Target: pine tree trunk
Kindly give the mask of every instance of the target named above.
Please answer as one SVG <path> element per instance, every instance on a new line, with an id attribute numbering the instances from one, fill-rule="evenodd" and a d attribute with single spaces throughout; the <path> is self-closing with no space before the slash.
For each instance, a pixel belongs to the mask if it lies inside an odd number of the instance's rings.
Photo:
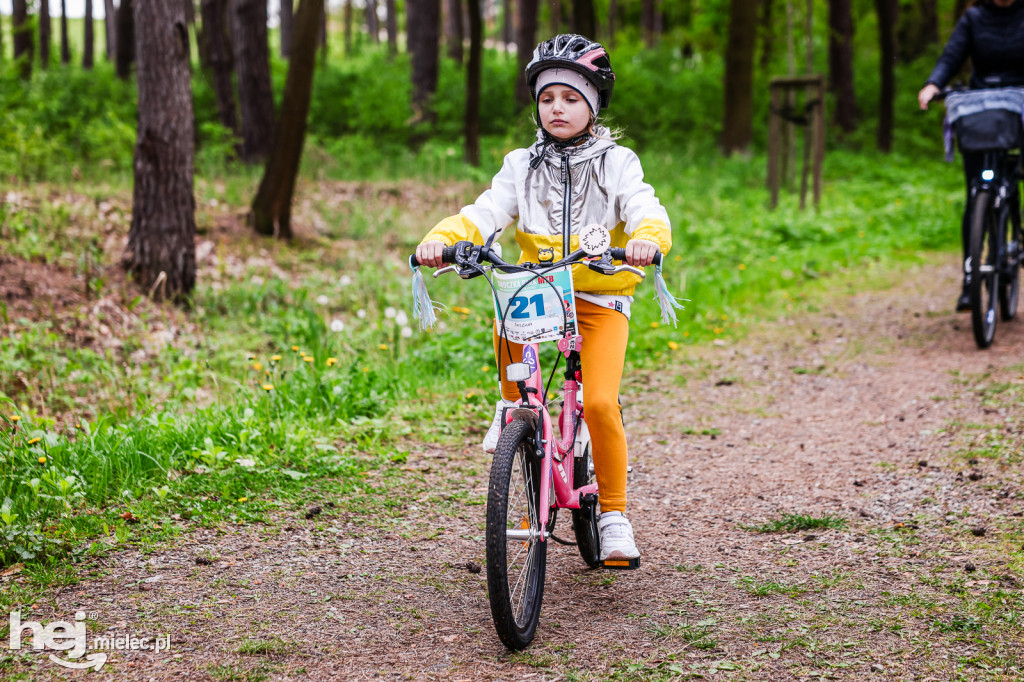
<path id="1" fill-rule="evenodd" d="M 104 0 L 105 17 L 104 21 L 105 33 L 105 55 L 108 62 L 114 62 L 117 54 L 116 43 L 117 31 L 116 16 L 117 12 L 113 0 Z"/>
<path id="2" fill-rule="evenodd" d="M 124 262 L 136 281 L 156 298 L 186 303 L 195 285 L 195 204 L 193 190 L 194 127 L 191 91 L 188 31 L 181 2 L 136 1 L 134 10 L 137 42 L 138 122 L 134 161 L 134 182 L 132 220 Z M 131 11 L 127 2 L 121 11 Z"/>
<path id="3" fill-rule="evenodd" d="M 467 0 L 470 45 L 466 79 L 465 140 L 465 160 L 473 166 L 480 166 L 480 117 L 482 45 L 483 39 L 481 8 L 481 0 Z"/>
<path id="4" fill-rule="evenodd" d="M 757 27 L 757 0 L 730 0 L 730 15 L 725 60 L 726 67 L 724 88 L 725 100 L 723 130 L 721 142 L 722 150 L 726 155 L 747 149 L 752 140 L 753 94 L 753 66 Z"/>
<path id="5" fill-rule="evenodd" d="M 386 28 L 388 44 L 388 50 L 389 54 L 393 55 L 397 54 L 397 17 L 396 0 L 386 0 Z"/>
<path id="6" fill-rule="evenodd" d="M 282 102 L 280 119 L 274 133 L 274 140 L 267 165 L 252 207 L 253 228 L 260 234 L 272 235 L 276 232 L 279 237 L 287 239 L 292 237 L 290 218 L 292 199 L 303 147 L 311 96 L 318 32 L 325 0 L 301 0 L 294 22 L 294 42 Z"/>
<path id="7" fill-rule="evenodd" d="M 585 36 L 593 40 L 596 34 L 595 16 L 593 0 L 572 0 L 573 22 L 572 20 L 573 31 L 578 34 Z"/>
<path id="8" fill-rule="evenodd" d="M 19 74 L 22 79 L 27 80 L 31 78 L 34 52 L 34 41 L 31 23 L 28 18 L 27 0 L 12 0 L 12 15 L 13 53 L 18 65 Z"/>
<path id="9" fill-rule="evenodd" d="M 344 47 L 344 54 L 347 56 L 352 54 L 353 26 L 353 9 L 352 0 L 345 0 L 343 11 L 343 25 Z"/>
<path id="10" fill-rule="evenodd" d="M 899 26 L 896 39 L 898 50 L 898 55 L 901 63 L 908 63 L 928 53 L 931 47 L 938 42 L 938 17 L 936 0 L 915 0 L 904 4 L 899 12 Z"/>
<path id="11" fill-rule="evenodd" d="M 40 0 L 38 20 L 39 28 L 39 50 L 40 64 L 41 68 L 45 70 L 49 68 L 50 64 L 50 52 L 52 37 L 52 33 L 49 6 L 49 0 Z"/>
<path id="12" fill-rule="evenodd" d="M 561 0 L 549 0 L 549 31 L 552 36 L 559 34 L 562 23 L 561 18 Z"/>
<path id="13" fill-rule="evenodd" d="M 70 53 L 68 37 L 68 29 L 66 7 L 66 0 L 61 0 L 61 46 L 60 50 L 61 58 L 61 63 L 66 65 L 70 63 Z"/>
<path id="14" fill-rule="evenodd" d="M 232 47 L 238 86 L 241 120 L 242 144 L 242 159 L 247 163 L 257 163 L 265 159 L 271 145 L 274 126 L 274 106 L 269 67 L 269 54 L 267 30 L 267 0 L 233 0 L 230 4 Z M 314 35 L 313 46 L 319 43 Z"/>
<path id="15" fill-rule="evenodd" d="M 85 16 L 82 65 L 83 69 L 90 70 L 94 67 L 94 57 L 95 29 L 93 15 L 93 7 L 92 0 L 85 0 Z"/>
<path id="16" fill-rule="evenodd" d="M 459 65 L 463 65 L 464 55 L 463 50 L 464 34 L 462 4 L 462 0 L 445 0 L 446 42 L 446 52 L 448 56 L 456 61 Z"/>
<path id="17" fill-rule="evenodd" d="M 231 48 L 228 39 L 226 19 L 228 0 L 202 0 L 201 12 L 204 40 L 209 61 L 209 67 L 212 72 L 218 111 L 218 119 L 223 126 L 237 135 L 238 127 L 233 80 L 233 66 Z"/>
<path id="18" fill-rule="evenodd" d="M 761 36 L 762 46 L 760 64 L 762 70 L 766 70 L 770 67 L 774 51 L 775 38 L 774 34 L 773 17 L 773 11 L 774 0 L 763 0 L 761 12 Z"/>
<path id="19" fill-rule="evenodd" d="M 280 53 L 282 58 L 288 59 L 291 54 L 293 42 L 294 7 L 293 0 L 281 0 L 279 17 L 280 19 Z"/>
<path id="20" fill-rule="evenodd" d="M 836 104 L 834 116 L 836 123 L 845 134 L 856 130 L 856 98 L 854 86 L 853 55 L 853 36 L 854 30 L 851 0 L 829 0 L 829 86 L 835 97 Z"/>
<path id="21" fill-rule="evenodd" d="M 367 30 L 372 45 L 379 45 L 379 23 L 377 13 L 377 4 L 376 0 L 366 0 L 365 13 L 365 18 Z"/>
<path id="22" fill-rule="evenodd" d="M 654 43 L 655 4 L 655 0 L 643 0 L 642 5 L 642 22 L 644 42 L 647 47 L 653 47 Z"/>
<path id="23" fill-rule="evenodd" d="M 432 100 L 437 91 L 438 77 L 440 0 L 407 0 L 407 49 L 412 55 L 412 105 L 414 122 L 434 123 Z"/>
<path id="24" fill-rule="evenodd" d="M 518 70 L 519 76 L 516 80 L 516 103 L 521 107 L 529 106 L 533 100 L 525 79 L 522 75 L 530 61 L 536 44 L 536 33 L 538 28 L 539 14 L 539 0 L 518 0 L 517 33 L 516 37 Z"/>
<path id="25" fill-rule="evenodd" d="M 130 74 L 132 64 L 135 60 L 135 31 L 133 5 L 143 0 L 120 0 L 120 5 L 117 11 L 117 35 L 116 74 L 123 80 L 127 80 Z"/>
<path id="26" fill-rule="evenodd" d="M 615 38 L 617 26 L 616 15 L 618 11 L 618 5 L 617 0 L 609 0 L 607 20 L 608 22 L 607 37 L 608 47 L 614 47 L 615 43 Z"/>
<path id="27" fill-rule="evenodd" d="M 895 29 L 898 18 L 898 0 L 874 0 L 878 20 L 880 47 L 880 71 L 881 81 L 879 99 L 879 120 L 877 134 L 877 147 L 879 151 L 890 152 L 892 148 L 894 129 L 894 103 L 895 95 L 894 66 L 896 54 Z"/>
<path id="28" fill-rule="evenodd" d="M 502 5 L 503 9 L 502 26 L 502 41 L 506 50 L 514 40 L 514 10 L 512 0 L 503 0 Z M 472 13 L 472 8 L 470 7 L 468 12 Z"/>

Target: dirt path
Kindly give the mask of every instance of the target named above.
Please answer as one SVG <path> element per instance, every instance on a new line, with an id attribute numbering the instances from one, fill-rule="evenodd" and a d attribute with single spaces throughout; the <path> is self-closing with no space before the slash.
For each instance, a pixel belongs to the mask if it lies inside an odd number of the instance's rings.
<path id="1" fill-rule="evenodd" d="M 641 571 L 614 574 L 587 570 L 570 547 L 552 546 L 541 623 L 534 647 L 510 656 L 496 640 L 486 599 L 482 536 L 487 465 L 470 439 L 461 450 L 412 447 L 404 469 L 367 480 L 361 513 L 320 485 L 322 514 L 306 520 L 301 509 L 283 513 L 276 524 L 190 531 L 164 552 L 119 551 L 106 559 L 106 576 L 58 590 L 32 617 L 42 621 L 83 611 L 96 615 L 89 637 L 101 634 L 171 635 L 169 653 L 114 653 L 97 679 L 687 679 L 1018 679 L 1024 670 L 1024 555 L 1022 551 L 1021 397 L 1024 322 L 1000 325 L 995 348 L 976 351 L 966 316 L 951 314 L 955 265 L 921 268 L 897 289 L 835 298 L 835 310 L 768 327 L 738 343 L 710 348 L 691 364 L 664 373 L 647 393 L 632 387 L 626 413 L 633 457 L 629 507 L 645 562 Z M 786 515 L 847 518 L 847 528 L 767 533 L 745 529 Z M 33 678 L 74 675 L 33 654 L 17 667 Z"/>

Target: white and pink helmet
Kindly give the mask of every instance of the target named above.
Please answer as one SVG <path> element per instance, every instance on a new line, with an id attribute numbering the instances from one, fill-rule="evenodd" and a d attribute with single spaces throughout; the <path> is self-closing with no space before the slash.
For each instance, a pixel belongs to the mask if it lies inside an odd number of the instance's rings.
<path id="1" fill-rule="evenodd" d="M 526 69 L 527 83 L 535 101 L 539 90 L 554 83 L 563 83 L 581 92 L 587 100 L 594 114 L 609 106 L 615 79 L 607 52 L 602 45 L 583 36 L 574 34 L 561 34 L 536 45 L 532 59 Z M 582 76 L 585 82 L 581 82 L 573 76 Z"/>

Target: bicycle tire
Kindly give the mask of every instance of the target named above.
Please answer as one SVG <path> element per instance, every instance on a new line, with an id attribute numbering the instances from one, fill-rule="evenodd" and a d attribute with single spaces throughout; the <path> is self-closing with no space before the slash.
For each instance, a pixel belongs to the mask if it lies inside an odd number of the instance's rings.
<path id="1" fill-rule="evenodd" d="M 1018 308 L 1020 288 L 1021 258 L 1024 253 L 1024 234 L 1021 227 L 1020 196 L 1018 191 L 1014 191 L 999 219 L 999 233 L 1003 239 L 1003 247 L 1001 257 L 1002 273 L 999 289 L 1000 317 L 1006 322 L 1015 318 Z"/>
<path id="2" fill-rule="evenodd" d="M 993 210 L 994 195 L 991 190 L 980 190 L 975 195 L 971 212 L 969 251 L 971 282 L 969 287 L 971 300 L 972 327 L 977 346 L 982 349 L 988 348 L 993 341 L 997 322 L 996 308 L 999 276 L 998 265 L 998 238 L 996 228 L 997 219 Z"/>
<path id="3" fill-rule="evenodd" d="M 581 557 L 589 568 L 595 569 L 601 567 L 600 556 L 600 539 L 597 523 L 597 503 L 582 504 L 580 509 L 572 511 L 572 523 L 578 550 Z M 591 483 L 595 480 L 592 458 L 591 442 L 587 441 L 584 447 L 584 455 L 580 457 L 574 457 L 574 464 L 573 485 L 578 488 L 585 484 Z"/>
<path id="4" fill-rule="evenodd" d="M 486 517 L 486 544 L 488 596 L 495 628 L 502 643 L 511 650 L 521 650 L 532 642 L 539 620 L 545 579 L 547 542 L 540 541 L 539 501 L 540 491 L 540 464 L 534 453 L 534 427 L 524 420 L 514 420 L 505 427 L 496 446 L 490 476 Z M 528 541 L 507 538 L 510 530 L 531 530 Z M 516 549 L 509 559 L 509 547 Z"/>

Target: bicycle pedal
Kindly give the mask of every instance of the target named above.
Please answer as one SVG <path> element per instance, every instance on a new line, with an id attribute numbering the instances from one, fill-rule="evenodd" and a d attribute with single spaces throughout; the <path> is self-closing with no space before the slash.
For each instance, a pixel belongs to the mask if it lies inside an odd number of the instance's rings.
<path id="1" fill-rule="evenodd" d="M 602 562 L 602 564 L 605 569 L 616 570 L 634 570 L 640 568 L 640 558 L 637 557 L 632 559 L 607 559 Z"/>

